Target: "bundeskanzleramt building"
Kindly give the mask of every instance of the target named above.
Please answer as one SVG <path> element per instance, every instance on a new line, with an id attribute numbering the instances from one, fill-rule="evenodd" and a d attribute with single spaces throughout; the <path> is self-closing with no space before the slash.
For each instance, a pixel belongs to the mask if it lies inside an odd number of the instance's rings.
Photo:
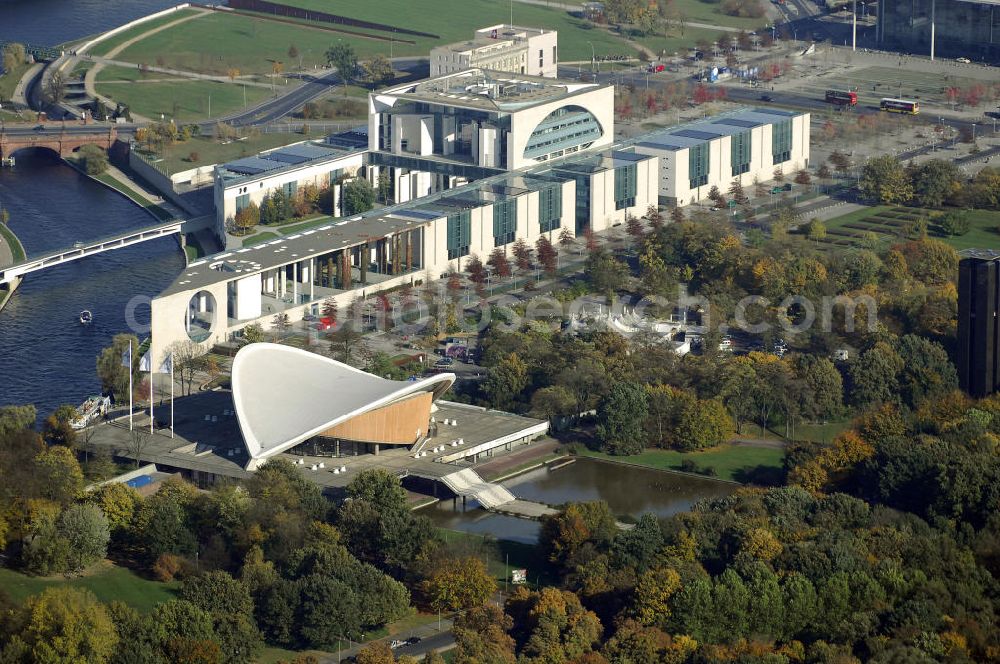
<path id="1" fill-rule="evenodd" d="M 1000 283 L 1000 253 L 989 250 L 967 250 L 962 252 L 959 265 L 958 304 L 957 369 L 961 388 L 974 397 L 981 398 L 996 391 L 1000 386 Z"/>
<path id="2" fill-rule="evenodd" d="M 394 200 L 401 202 L 422 196 L 450 185 L 437 176 L 444 171 L 426 163 L 422 166 L 414 157 L 449 161 L 498 172 L 524 169 L 583 150 L 612 145 L 614 130 L 614 85 L 560 81 L 541 77 L 473 69 L 372 93 L 369 99 L 369 147 L 372 152 L 382 152 L 385 163 L 393 169 Z M 408 175 L 408 187 L 399 179 Z"/>
<path id="3" fill-rule="evenodd" d="M 472 40 L 435 47 L 430 54 L 430 74 L 431 78 L 472 69 L 481 69 L 555 78 L 557 74 L 558 56 L 558 37 L 556 31 L 500 24 L 477 30 Z"/>
<path id="4" fill-rule="evenodd" d="M 659 204 L 683 206 L 705 199 L 714 185 L 725 194 L 734 180 L 746 187 L 756 179 L 763 182 L 773 179 L 775 168 L 788 175 L 808 166 L 810 153 L 810 114 L 782 110 L 757 108 L 732 112 L 680 126 L 667 128 L 638 138 L 633 145 L 637 153 L 659 156 Z"/>
<path id="5" fill-rule="evenodd" d="M 219 224 L 229 224 L 239 210 L 253 203 L 260 207 L 264 197 L 282 189 L 289 197 L 294 197 L 300 187 L 312 184 L 322 189 L 328 185 L 334 185 L 334 216 L 341 216 L 339 181 L 357 176 L 362 171 L 367 138 L 359 133 L 352 142 L 349 135 L 339 135 L 339 143 L 333 144 L 327 140 L 305 141 L 263 152 L 255 156 L 239 159 L 216 167 L 214 192 L 216 216 Z"/>
<path id="6" fill-rule="evenodd" d="M 932 22 L 934 26 L 934 54 L 949 57 L 966 57 L 977 60 L 1000 61 L 1000 4 L 995 0 L 879 0 L 876 34 L 880 48 L 924 55 L 931 52 Z"/>

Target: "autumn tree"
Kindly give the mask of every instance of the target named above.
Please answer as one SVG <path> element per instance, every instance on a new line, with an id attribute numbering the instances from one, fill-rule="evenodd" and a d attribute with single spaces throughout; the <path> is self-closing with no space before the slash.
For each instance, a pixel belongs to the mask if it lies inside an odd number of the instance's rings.
<path id="1" fill-rule="evenodd" d="M 507 278 L 511 276 L 511 268 L 503 249 L 500 247 L 496 247 L 492 251 L 488 259 L 487 264 L 497 276 L 501 279 Z"/>
<path id="2" fill-rule="evenodd" d="M 554 276 L 557 272 L 557 261 L 558 255 L 556 249 L 547 237 L 543 235 L 539 237 L 536 243 L 536 249 L 538 260 L 542 268 L 549 277 Z"/>
<path id="3" fill-rule="evenodd" d="M 484 604 L 496 590 L 496 582 L 480 558 L 473 556 L 466 556 L 458 558 L 450 558 L 436 564 L 429 575 L 421 584 L 421 590 L 427 602 L 434 610 L 450 612 L 469 609 Z"/>
<path id="4" fill-rule="evenodd" d="M 57 663 L 86 662 L 101 664 L 111 661 L 119 641 L 118 632 L 106 609 L 90 591 L 69 586 L 59 586 L 46 589 L 39 594 L 28 598 L 23 605 L 13 612 L 8 626 L 13 642 L 0 649 L 4 652 L 14 654 L 20 649 L 22 656 L 16 661 L 49 662 Z"/>
<path id="5" fill-rule="evenodd" d="M 891 155 L 881 155 L 869 159 L 864 165 L 859 183 L 860 190 L 863 196 L 881 204 L 892 205 L 906 203 L 913 196 L 913 189 L 907 172 L 897 158 Z"/>

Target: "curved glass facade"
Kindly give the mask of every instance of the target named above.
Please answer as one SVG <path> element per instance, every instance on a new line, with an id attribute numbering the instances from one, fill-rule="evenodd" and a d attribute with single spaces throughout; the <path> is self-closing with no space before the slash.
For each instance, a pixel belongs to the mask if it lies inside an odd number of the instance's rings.
<path id="1" fill-rule="evenodd" d="M 567 150 L 574 151 L 586 147 L 602 136 L 602 128 L 594 115 L 582 107 L 570 105 L 557 109 L 540 122 L 529 137 L 524 153 L 525 158 L 535 159 L 550 156 L 554 153 L 564 154 Z"/>

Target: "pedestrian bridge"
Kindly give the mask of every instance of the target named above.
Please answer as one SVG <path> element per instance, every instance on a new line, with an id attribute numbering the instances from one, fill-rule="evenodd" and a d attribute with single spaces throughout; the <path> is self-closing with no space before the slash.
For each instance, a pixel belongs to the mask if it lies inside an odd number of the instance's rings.
<path id="1" fill-rule="evenodd" d="M 194 225 L 190 220 L 176 220 L 138 229 L 128 231 L 112 236 L 90 241 L 76 243 L 73 247 L 51 252 L 42 256 L 28 259 L 6 266 L 0 266 L 0 286 L 18 282 L 24 275 L 108 251 L 137 244 L 170 235 L 194 231 L 193 226 L 204 227 L 203 218 L 199 218 Z"/>

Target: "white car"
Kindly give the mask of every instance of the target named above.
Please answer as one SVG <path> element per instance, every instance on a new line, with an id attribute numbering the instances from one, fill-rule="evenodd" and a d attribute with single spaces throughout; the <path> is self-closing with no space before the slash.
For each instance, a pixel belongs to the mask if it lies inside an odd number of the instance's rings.
<path id="1" fill-rule="evenodd" d="M 956 58 L 956 62 L 964 64 L 971 64 L 971 60 L 967 58 L 963 57 L 958 57 L 960 58 Z"/>

